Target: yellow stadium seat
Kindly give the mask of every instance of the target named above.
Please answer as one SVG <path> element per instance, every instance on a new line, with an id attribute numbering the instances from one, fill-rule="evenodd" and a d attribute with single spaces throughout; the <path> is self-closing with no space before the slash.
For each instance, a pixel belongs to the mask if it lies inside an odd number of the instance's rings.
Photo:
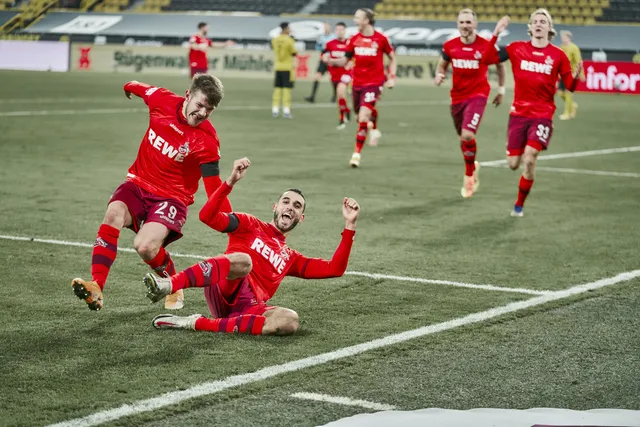
<path id="1" fill-rule="evenodd" d="M 593 17 L 588 17 L 590 18 L 586 18 L 584 24 L 587 25 L 594 25 L 596 23 L 596 19 Z"/>

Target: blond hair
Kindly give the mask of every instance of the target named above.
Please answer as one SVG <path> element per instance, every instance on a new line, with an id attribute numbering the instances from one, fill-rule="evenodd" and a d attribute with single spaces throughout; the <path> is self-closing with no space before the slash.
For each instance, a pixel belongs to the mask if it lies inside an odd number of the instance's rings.
<path id="1" fill-rule="evenodd" d="M 533 20 L 536 15 L 544 15 L 547 19 L 549 23 L 550 29 L 548 35 L 550 41 L 557 33 L 553 26 L 553 21 L 551 16 L 547 9 L 543 8 L 540 8 L 531 13 L 528 25 L 528 30 L 527 34 L 532 37 L 533 33 L 531 29 L 531 25 Z"/>
<path id="2" fill-rule="evenodd" d="M 562 30 L 561 32 L 560 30 L 560 35 L 563 36 L 568 37 L 570 39 L 574 38 L 573 37 L 572 33 L 570 31 L 566 30 Z"/>
<path id="3" fill-rule="evenodd" d="M 467 13 L 472 15 L 474 19 L 478 20 L 477 19 L 477 16 L 475 12 L 472 9 L 468 8 L 463 8 L 465 9 L 461 9 L 458 13 L 458 17 L 461 14 Z"/>

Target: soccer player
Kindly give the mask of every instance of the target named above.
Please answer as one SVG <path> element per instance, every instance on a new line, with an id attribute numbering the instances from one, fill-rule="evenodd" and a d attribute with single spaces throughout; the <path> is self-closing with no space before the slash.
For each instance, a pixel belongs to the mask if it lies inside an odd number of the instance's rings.
<path id="1" fill-rule="evenodd" d="M 311 95 L 309 97 L 305 97 L 305 101 L 311 103 L 315 103 L 315 98 L 320 81 L 324 75 L 328 70 L 327 63 L 321 60 L 318 65 L 316 73 L 314 76 Z M 327 43 L 336 38 L 336 34 L 331 34 L 331 27 L 329 23 L 325 21 L 325 30 L 323 35 L 318 38 L 315 47 L 317 52 L 324 53 L 325 49 Z M 336 88 L 334 85 L 334 94 L 331 102 L 336 102 Z"/>
<path id="2" fill-rule="evenodd" d="M 510 60 L 515 83 L 514 100 L 511 109 L 508 127 L 507 156 L 508 166 L 513 170 L 519 169 L 520 163 L 524 162 L 524 170 L 520 179 L 517 198 L 511 216 L 522 217 L 524 203 L 533 185 L 537 157 L 542 150 L 546 150 L 551 139 L 553 130 L 552 120 L 556 108 L 554 98 L 558 78 L 562 79 L 568 91 L 574 91 L 578 82 L 577 78 L 582 70 L 582 63 L 578 64 L 573 76 L 568 56 L 559 48 L 549 43 L 556 33 L 549 12 L 545 9 L 538 9 L 531 14 L 528 26 L 528 33 L 531 37 L 530 41 L 518 41 L 510 43 L 505 49 L 496 49 L 493 45 L 497 42 L 499 34 L 507 28 L 510 19 L 507 15 L 497 23 L 490 44 L 482 57 L 482 61 L 489 64 Z"/>
<path id="3" fill-rule="evenodd" d="M 219 139 L 213 126 L 207 119 L 223 98 L 224 90 L 220 80 L 208 74 L 197 74 L 184 98 L 167 90 L 131 80 L 123 87 L 128 99 L 133 94 L 143 99 L 149 108 L 149 126 L 143 138 L 135 161 L 128 171 L 126 181 L 118 187 L 110 198 L 103 222 L 98 231 L 92 254 L 91 272 L 93 280 L 73 279 L 72 285 L 75 295 L 86 302 L 91 310 L 100 310 L 103 305 L 103 290 L 111 267 L 116 257 L 120 230 L 125 227 L 135 231 L 134 248 L 144 261 L 159 275 L 175 275 L 174 263 L 164 247 L 183 236 L 181 230 L 186 220 L 188 206 L 192 204 L 202 176 L 208 196 L 222 184 L 219 175 Z M 184 301 L 179 292 L 165 308 L 180 309 Z M 230 203 L 226 199 L 222 204 L 222 210 L 231 211 Z"/>
<path id="4" fill-rule="evenodd" d="M 331 80 L 336 94 L 339 110 L 339 124 L 337 129 L 341 130 L 345 128 L 347 123 L 350 119 L 350 110 L 348 107 L 346 98 L 347 94 L 347 85 L 352 81 L 351 72 L 344 66 L 328 65 L 328 70 L 331 76 Z M 344 57 L 347 49 L 346 26 L 345 22 L 338 22 L 335 27 L 336 38 L 327 42 L 322 53 L 322 63 L 328 64 L 330 59 L 338 59 Z"/>
<path id="5" fill-rule="evenodd" d="M 360 209 L 356 200 L 344 198 L 342 208 L 345 225 L 340 243 L 331 260 L 307 257 L 287 246 L 286 237 L 304 218 L 306 203 L 303 193 L 296 189 L 291 189 L 284 192 L 273 206 L 273 220 L 268 223 L 246 213 L 223 213 L 220 209 L 222 202 L 239 180 L 243 178 L 250 163 L 248 159 L 235 160 L 231 175 L 208 200 L 200 213 L 200 219 L 215 230 L 229 234 L 229 242 L 225 254 L 198 263 L 180 273 L 167 278 L 161 278 L 151 274 L 146 275 L 144 281 L 148 291 L 147 296 L 155 303 L 171 292 L 190 287 L 205 287 L 205 294 L 213 319 L 197 315 L 185 317 L 163 314 L 154 318 L 153 325 L 157 328 L 176 328 L 214 332 L 288 335 L 298 330 L 298 315 L 294 310 L 267 305 L 285 276 L 292 276 L 308 279 L 318 279 L 342 276 L 346 269 L 355 234 L 356 224 Z"/>
<path id="6" fill-rule="evenodd" d="M 293 57 L 297 55 L 297 51 L 295 47 L 295 42 L 293 38 L 290 34 L 290 26 L 286 21 L 280 24 L 281 30 L 281 34 L 272 40 L 272 45 L 275 55 L 275 77 L 272 107 L 272 113 L 274 118 L 279 116 L 280 103 L 282 102 L 284 118 L 292 118 L 291 111 L 291 93 L 294 83 L 294 68 Z"/>
<path id="7" fill-rule="evenodd" d="M 576 44 L 572 42 L 572 33 L 565 30 L 560 32 L 561 40 L 561 44 L 560 48 L 565 52 L 570 62 L 572 70 L 576 69 L 578 65 L 582 60 L 580 49 Z M 567 120 L 575 118 L 577 114 L 578 104 L 573 99 L 572 93 L 566 90 L 564 84 L 561 79 L 558 84 L 558 92 L 565 103 L 565 108 L 563 114 L 558 117 L 562 120 Z M 585 81 L 584 69 L 580 75 L 580 80 Z"/>
<path id="8" fill-rule="evenodd" d="M 206 74 L 208 70 L 207 50 L 209 47 L 220 48 L 228 47 L 236 43 L 230 39 L 225 42 L 214 42 L 207 38 L 208 28 L 208 24 L 204 22 L 200 22 L 198 25 L 198 32 L 192 36 L 189 41 L 189 53 L 190 73 L 191 79 L 197 74 Z"/>
<path id="9" fill-rule="evenodd" d="M 355 149 L 350 161 L 350 166 L 356 168 L 360 166 L 361 152 L 369 130 L 369 122 L 375 123 L 377 114 L 375 106 L 386 80 L 386 85 L 389 89 L 394 87 L 397 68 L 397 61 L 395 53 L 387 37 L 381 33 L 375 30 L 375 14 L 371 9 L 363 8 L 357 10 L 354 15 L 354 22 L 360 31 L 348 40 L 345 58 L 329 60 L 332 65 L 342 66 L 346 65 L 347 61 L 354 58 L 352 98 L 353 96 L 353 107 L 358 116 L 359 127 L 357 132 Z M 390 58 L 388 76 L 385 75 L 384 54 Z M 377 145 L 377 140 L 380 136 L 380 132 L 376 130 L 376 141 L 370 141 L 370 145 Z M 372 113 L 376 111 L 376 118 Z"/>
<path id="10" fill-rule="evenodd" d="M 445 42 L 434 83 L 438 87 L 445 78 L 447 68 L 451 63 L 453 72 L 453 84 L 450 92 L 451 100 L 451 113 L 456 131 L 460 139 L 461 149 L 465 164 L 465 170 L 461 192 L 462 197 L 469 199 L 479 188 L 478 164 L 475 160 L 477 151 L 476 136 L 486 105 L 491 88 L 488 81 L 488 66 L 479 60 L 479 55 L 482 55 L 489 45 L 489 41 L 479 36 L 476 31 L 477 25 L 477 17 L 474 11 L 470 9 L 462 9 L 458 15 L 457 25 L 460 36 Z M 497 106 L 501 104 L 505 90 L 504 86 L 505 74 L 503 63 L 496 64 L 498 76 L 498 93 L 492 102 Z"/>

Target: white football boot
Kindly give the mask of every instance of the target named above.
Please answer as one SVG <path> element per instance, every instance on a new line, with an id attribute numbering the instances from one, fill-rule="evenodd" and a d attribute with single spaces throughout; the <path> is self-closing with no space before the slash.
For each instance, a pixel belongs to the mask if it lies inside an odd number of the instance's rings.
<path id="1" fill-rule="evenodd" d="M 204 317 L 200 314 L 196 314 L 189 316 L 178 316 L 170 314 L 162 314 L 155 317 L 152 321 L 154 328 L 159 329 L 182 329 L 195 330 L 195 324 L 197 319 Z"/>

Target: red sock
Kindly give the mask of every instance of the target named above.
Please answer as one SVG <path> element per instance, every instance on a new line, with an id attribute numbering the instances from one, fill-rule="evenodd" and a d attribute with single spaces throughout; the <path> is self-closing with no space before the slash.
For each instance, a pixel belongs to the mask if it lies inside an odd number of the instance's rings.
<path id="1" fill-rule="evenodd" d="M 172 294 L 179 290 L 191 287 L 203 287 L 215 285 L 228 276 L 230 269 L 230 260 L 226 257 L 222 255 L 202 261 L 171 277 L 172 287 Z"/>
<path id="2" fill-rule="evenodd" d="M 266 318 L 261 315 L 240 315 L 240 316 L 229 318 L 220 318 L 214 319 L 203 317 L 197 319 L 195 323 L 195 331 L 201 331 L 227 333 L 245 333 L 256 335 L 261 335 Z"/>
<path id="3" fill-rule="evenodd" d="M 117 254 L 117 242 L 121 231 L 107 224 L 102 224 L 99 229 L 92 253 L 92 266 L 91 270 L 93 280 L 103 289 L 105 285 L 111 266 L 116 258 Z"/>
<path id="4" fill-rule="evenodd" d="M 373 124 L 373 129 L 377 129 L 378 112 L 377 111 L 375 108 L 372 108 L 371 121 Z"/>
<path id="5" fill-rule="evenodd" d="M 368 127 L 366 122 L 360 122 L 358 131 L 356 135 L 356 140 L 355 151 L 356 153 L 360 153 L 364 145 L 365 139 L 366 141 L 368 131 Z"/>
<path id="6" fill-rule="evenodd" d="M 475 169 L 475 163 L 477 147 L 475 138 L 469 141 L 461 140 L 461 148 L 463 155 L 465 163 L 465 176 L 473 176 Z"/>
<path id="7" fill-rule="evenodd" d="M 533 184 L 534 180 L 529 180 L 522 176 L 521 176 L 519 184 L 517 200 L 515 204 L 520 207 L 523 207 L 525 201 L 530 191 Z"/>
<path id="8" fill-rule="evenodd" d="M 342 98 L 338 99 L 340 122 L 344 121 L 344 117 L 347 112 L 349 112 L 349 110 L 347 106 L 346 99 Z"/>
<path id="9" fill-rule="evenodd" d="M 163 246 L 158 253 L 155 258 L 150 261 L 145 261 L 159 276 L 164 277 L 169 277 L 175 275 L 176 271 L 175 266 L 172 260 L 170 255 Z"/>

